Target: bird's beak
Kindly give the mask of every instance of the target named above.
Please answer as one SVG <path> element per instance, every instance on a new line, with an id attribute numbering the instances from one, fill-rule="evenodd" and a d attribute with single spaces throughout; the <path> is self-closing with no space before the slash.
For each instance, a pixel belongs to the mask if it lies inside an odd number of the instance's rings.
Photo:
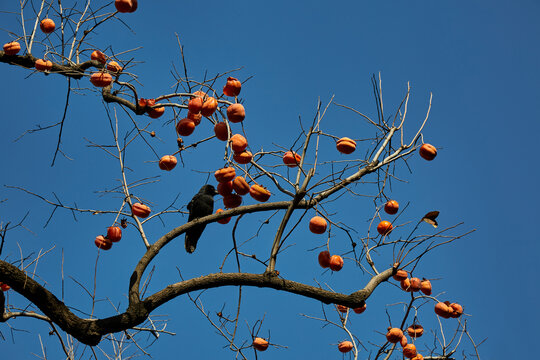
<path id="1" fill-rule="evenodd" d="M 214 195 L 218 195 L 219 193 L 215 188 L 214 191 Z"/>

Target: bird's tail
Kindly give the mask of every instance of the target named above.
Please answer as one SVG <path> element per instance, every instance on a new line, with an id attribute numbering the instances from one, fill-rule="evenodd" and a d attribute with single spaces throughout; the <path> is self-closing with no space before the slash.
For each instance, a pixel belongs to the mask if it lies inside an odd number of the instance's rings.
<path id="1" fill-rule="evenodd" d="M 185 248 L 186 252 L 191 253 L 192 253 L 195 251 L 197 244 L 198 239 L 196 240 L 186 234 L 185 239 Z"/>

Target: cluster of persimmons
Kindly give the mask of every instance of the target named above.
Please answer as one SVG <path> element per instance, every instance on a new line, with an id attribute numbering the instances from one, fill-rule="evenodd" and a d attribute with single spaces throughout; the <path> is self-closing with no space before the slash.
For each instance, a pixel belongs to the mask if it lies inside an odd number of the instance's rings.
<path id="1" fill-rule="evenodd" d="M 421 360 L 425 358 L 418 352 L 415 345 L 409 342 L 402 329 L 395 327 L 389 327 L 385 337 L 387 341 L 394 344 L 399 343 L 402 348 L 403 356 L 413 360 Z M 415 277 L 409 279 L 408 273 L 404 270 L 400 269 L 392 276 L 395 280 L 400 282 L 401 287 L 404 291 L 413 293 L 419 291 L 425 295 L 430 296 L 432 292 L 432 286 L 430 281 L 425 279 L 421 280 Z M 435 313 L 443 318 L 459 318 L 463 313 L 463 308 L 460 304 L 447 302 L 438 302 L 435 306 Z M 410 338 L 415 340 L 423 335 L 424 329 L 421 324 L 414 323 L 409 326 L 406 331 Z M 351 341 L 341 341 L 338 345 L 338 350 L 344 353 L 349 352 L 353 349 L 354 345 Z M 343 313 L 348 313 L 349 308 L 341 305 L 337 305 L 337 310 Z M 366 308 L 366 303 L 363 307 L 352 309 L 355 313 L 360 314 L 364 312 Z"/>

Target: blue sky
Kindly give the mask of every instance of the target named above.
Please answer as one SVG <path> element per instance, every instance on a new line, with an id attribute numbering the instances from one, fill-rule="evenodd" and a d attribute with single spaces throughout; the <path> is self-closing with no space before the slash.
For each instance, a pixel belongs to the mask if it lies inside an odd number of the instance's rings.
<path id="1" fill-rule="evenodd" d="M 273 142 L 290 147 L 299 131 L 298 116 L 306 123 L 313 118 L 318 98 L 325 104 L 335 94 L 335 101 L 377 117 L 370 84 L 371 75 L 381 73 L 386 110 L 393 113 L 411 82 L 408 137 L 425 115 L 430 92 L 434 93 L 430 120 L 423 133 L 426 141 L 440 148 L 438 157 L 429 163 L 415 156 L 408 162 L 412 173 L 400 162 L 396 174 L 407 183 L 393 182 L 391 195 L 402 204 L 411 203 L 401 220 L 411 222 L 429 210 L 439 210 L 441 227 L 465 222 L 456 233 L 478 230 L 465 238 L 432 252 L 418 268 L 419 275 L 434 279 L 434 293 L 447 292 L 440 298 L 458 301 L 465 306 L 471 334 L 477 342 L 487 339 L 479 349 L 482 358 L 521 358 L 530 354 L 529 346 L 514 346 L 534 343 L 538 289 L 534 268 L 539 248 L 534 222 L 539 216 L 539 172 L 535 162 L 540 73 L 538 48 L 540 4 L 533 1 L 401 2 L 332 1 L 288 2 L 169 2 L 158 6 L 142 0 L 136 13 L 120 15 L 133 32 L 116 22 L 102 28 L 90 41 L 101 49 L 111 45 L 115 53 L 141 46 L 133 55 L 140 63 L 132 71 L 139 76 L 141 96 L 148 98 L 172 92 L 171 64 L 181 67 L 174 33 L 180 34 L 191 76 L 197 79 L 243 66 L 236 76 L 243 79 L 253 76 L 241 89 L 247 114 L 244 127 L 253 148 L 275 149 Z M 13 142 L 25 130 L 59 121 L 65 104 L 66 80 L 56 75 L 31 74 L 28 70 L 2 64 L 3 131 L 1 135 L 2 184 L 19 186 L 38 193 L 87 208 L 117 209 L 122 199 L 98 192 L 115 186 L 120 175 L 117 163 L 86 142 L 110 143 L 111 135 L 104 108 L 97 93 L 72 94 L 61 147 L 73 161 L 60 157 L 53 168 L 49 167 L 56 143 L 57 129 L 33 134 Z M 20 229 L 10 234 L 2 256 L 12 261 L 19 257 L 19 245 L 24 254 L 57 246 L 38 266 L 39 280 L 59 295 L 62 248 L 65 269 L 79 281 L 92 284 L 97 251 L 91 240 L 115 219 L 110 216 L 77 215 L 77 223 L 70 212 L 57 210 L 50 225 L 43 228 L 53 208 L 22 192 L 1 187 L 0 222 L 17 222 L 29 211 L 25 224 L 31 232 Z M 272 290 L 245 288 L 239 334 L 248 339 L 246 324 L 266 316 L 260 333 L 288 349 L 271 348 L 258 358 L 339 358 L 335 344 L 346 337 L 344 333 L 298 315 L 321 316 L 321 303 Z M 160 182 L 140 189 L 138 194 L 164 209 L 179 193 L 178 206 L 184 206 L 207 178 L 205 173 L 221 167 L 222 145 L 215 142 L 184 154 L 186 166 L 165 174 L 157 169 L 154 153 L 140 141 L 127 153 L 130 180 L 160 175 Z M 153 357 L 160 359 L 181 353 L 190 358 L 233 357 L 222 338 L 184 296 L 171 302 L 155 313 L 169 315 L 168 330 L 178 333 L 176 337 L 164 336 L 149 349 Z M 156 273 L 149 291 L 179 280 L 176 265 L 186 278 L 216 271 L 230 246 L 230 225 L 209 224 L 194 256 L 186 255 L 180 238 L 156 259 Z M 311 249 L 324 243 L 306 229 L 295 233 L 294 246 L 284 254 L 278 268 L 291 279 L 314 284 L 314 279 L 346 293 L 363 286 L 368 278 L 347 260 L 343 272 L 322 272 Z M 129 275 L 144 250 L 133 229 L 126 229 L 123 240 L 98 259 L 98 296 L 124 308 Z M 388 323 L 384 305 L 405 301 L 403 293 L 389 283 L 371 296 L 366 313 L 352 318 L 351 330 L 368 346 L 370 340 L 379 344 Z M 333 135 L 359 138 L 372 136 L 374 132 L 350 112 L 332 106 L 322 126 Z M 330 206 L 336 217 L 365 233 L 374 210 L 372 200 L 359 198 Z M 14 344 L 7 323 L 0 327 L 6 339 L 1 346 L 5 358 L 34 358 L 30 353 L 41 353 L 38 335 L 16 331 Z M 237 288 L 227 288 L 207 291 L 203 297 L 209 311 L 218 312 L 225 303 L 227 314 L 234 314 Z M 151 125 L 161 139 L 152 143 L 159 155 L 175 151 L 175 135 L 165 116 Z M 66 303 L 88 312 L 89 302 L 76 283 L 66 278 Z M 176 214 L 147 226 L 154 238 L 187 220 Z M 276 225 L 275 220 L 248 249 L 260 252 Z M 18 19 L 11 14 L 1 13 L 2 29 L 19 32 Z M 60 357 L 59 345 L 44 332 L 42 336 L 51 360 Z M 17 319 L 8 324 L 19 329 L 31 330 L 40 327 L 36 320 Z M 248 238 L 264 217 L 252 216 L 241 235 Z M 340 233 L 333 240 L 337 252 L 347 252 L 347 241 Z M 95 313 L 101 317 L 113 314 L 112 306 L 103 300 Z M 431 308 L 420 311 L 423 323 L 435 325 Z M 340 156 L 327 144 L 323 156 L 330 158 Z M 15 2 L 1 5 L 1 10 L 17 11 Z M 261 268 L 246 263 L 246 271 L 261 272 Z M 194 136 L 211 133 L 209 123 Z M 10 299 L 23 306 L 26 302 L 10 293 Z M 130 120 L 119 111 L 121 121 L 127 128 Z M 394 306 L 387 309 L 397 317 L 401 310 Z M 368 194 L 374 190 L 368 186 L 357 190 Z M 366 359 L 368 352 L 362 350 L 359 358 Z M 427 336 L 420 347 L 431 344 Z M 3 31 L 4 42 L 11 38 Z M 89 87 L 86 79 L 79 86 Z M 44 50 L 37 46 L 34 55 Z"/>

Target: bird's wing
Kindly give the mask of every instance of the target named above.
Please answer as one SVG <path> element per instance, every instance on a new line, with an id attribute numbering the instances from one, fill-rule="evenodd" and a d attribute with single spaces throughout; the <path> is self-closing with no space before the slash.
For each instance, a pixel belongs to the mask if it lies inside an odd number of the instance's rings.
<path id="1" fill-rule="evenodd" d="M 208 195 L 202 194 L 198 194 L 191 201 L 189 221 L 201 217 L 209 215 L 213 213 L 213 197 Z"/>
<path id="2" fill-rule="evenodd" d="M 187 206 L 187 208 L 189 212 L 188 222 L 191 221 L 196 218 L 196 213 L 195 209 L 197 206 L 195 205 L 199 196 L 198 194 L 194 196 Z"/>
<path id="3" fill-rule="evenodd" d="M 199 193 L 195 195 L 188 205 L 189 215 L 188 221 L 191 221 L 195 219 L 209 215 L 213 214 L 213 205 L 214 203 L 213 196 Z M 190 253 L 194 252 L 198 241 L 204 230 L 207 225 L 197 225 L 186 231 L 185 240 L 185 247 L 187 252 Z"/>

